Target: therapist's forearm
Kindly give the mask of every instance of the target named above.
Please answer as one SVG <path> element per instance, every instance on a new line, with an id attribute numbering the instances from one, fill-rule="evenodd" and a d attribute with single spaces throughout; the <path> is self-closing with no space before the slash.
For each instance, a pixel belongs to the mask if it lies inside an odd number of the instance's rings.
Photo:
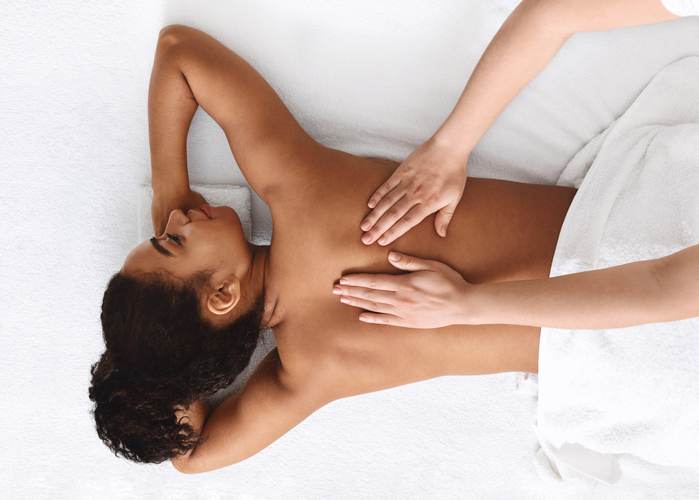
<path id="1" fill-rule="evenodd" d="M 448 146 L 465 155 L 469 154 L 496 118 L 513 98 L 544 68 L 570 36 L 577 32 L 609 30 L 615 28 L 659 22 L 676 18 L 664 8 L 659 0 L 523 0 L 501 27 L 480 59 L 451 114 L 434 135 L 434 141 Z"/>
<path id="2" fill-rule="evenodd" d="M 152 185 L 154 191 L 178 192 L 189 189 L 189 181 L 187 169 L 187 155 L 186 146 L 188 131 L 194 114 L 198 105 L 185 78 L 174 59 L 177 53 L 168 48 L 169 38 L 160 36 L 156 50 L 154 62 L 150 80 L 148 98 L 148 119 Z"/>
<path id="3" fill-rule="evenodd" d="M 508 324 L 577 329 L 617 328 L 647 323 L 669 321 L 677 319 L 678 310 L 667 298 L 672 296 L 661 284 L 664 271 L 658 258 L 606 268 L 542 279 L 477 284 L 470 298 L 470 308 L 480 311 L 482 323 Z"/>

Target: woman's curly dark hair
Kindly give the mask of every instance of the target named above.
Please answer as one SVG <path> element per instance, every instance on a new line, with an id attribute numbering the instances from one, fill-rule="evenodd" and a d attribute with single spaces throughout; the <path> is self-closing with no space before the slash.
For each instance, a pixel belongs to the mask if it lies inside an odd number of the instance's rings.
<path id="1" fill-rule="evenodd" d="M 197 291 L 211 274 L 205 271 L 181 283 L 155 273 L 134 277 L 118 273 L 112 276 L 103 297 L 101 319 L 106 350 L 91 368 L 90 400 L 95 402 L 93 413 L 99 438 L 115 453 L 135 462 L 160 463 L 192 449 L 204 439 L 182 418 L 176 419 L 174 405 L 188 407 L 193 401 L 229 386 L 246 367 L 258 343 L 263 302 L 261 296 L 257 298 L 252 308 L 227 326 L 217 329 L 201 317 Z"/>

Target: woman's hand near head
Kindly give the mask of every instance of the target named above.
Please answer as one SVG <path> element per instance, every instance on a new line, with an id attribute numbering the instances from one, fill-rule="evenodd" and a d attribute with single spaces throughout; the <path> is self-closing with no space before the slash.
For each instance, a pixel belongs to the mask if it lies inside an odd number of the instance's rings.
<path id="1" fill-rule="evenodd" d="M 180 405 L 175 406 L 174 411 L 177 419 L 184 418 L 184 422 L 188 423 L 199 434 L 210 411 L 210 406 L 204 399 L 194 400 L 187 408 Z"/>
<path id="2" fill-rule="evenodd" d="M 195 433 L 201 434 L 205 422 L 211 410 L 207 402 L 202 399 L 200 399 L 193 402 L 186 408 L 180 405 L 175 406 L 174 410 L 176 419 L 190 425 Z M 176 456 L 171 459 L 171 463 L 176 469 L 184 472 L 187 466 L 186 462 L 197 447 L 191 449 L 185 454 Z"/>
<path id="3" fill-rule="evenodd" d="M 152 224 L 157 237 L 161 236 L 165 229 L 170 212 L 176 209 L 181 209 L 186 212 L 186 210 L 199 207 L 207 202 L 202 195 L 192 190 L 188 188 L 182 190 L 154 189 L 151 207 Z"/>
<path id="4" fill-rule="evenodd" d="M 478 318 L 479 309 L 474 303 L 472 297 L 477 286 L 468 282 L 456 271 L 444 263 L 391 252 L 388 260 L 395 268 L 412 272 L 400 275 L 378 274 L 352 274 L 343 276 L 339 284 L 334 287 L 333 293 L 340 295 L 343 303 L 369 311 L 360 313 L 359 319 L 365 322 L 415 328 L 437 328 L 455 324 L 480 324 Z"/>
<path id="5" fill-rule="evenodd" d="M 440 141 L 433 137 L 420 146 L 398 166 L 389 179 L 380 186 L 369 199 L 368 205 L 372 210 L 359 225 L 365 233 L 361 238 L 363 243 L 370 244 L 378 240 L 380 245 L 386 245 L 398 238 L 431 214 L 437 212 L 435 219 L 435 231 L 442 237 L 446 236 L 448 226 L 463 193 L 467 177 L 468 154 L 445 142 Z"/>

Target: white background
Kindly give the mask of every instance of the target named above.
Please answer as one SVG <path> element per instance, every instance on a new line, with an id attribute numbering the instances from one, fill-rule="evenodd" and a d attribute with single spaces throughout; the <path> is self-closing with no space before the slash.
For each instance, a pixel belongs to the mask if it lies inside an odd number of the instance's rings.
<path id="1" fill-rule="evenodd" d="M 168 2 L 33 2 L 1 0 L 3 19 L 0 23 L 0 200 L 2 208 L 0 239 L 0 426 L 4 451 L 0 460 L 0 496 L 11 498 L 561 498 L 638 496 L 644 488 L 631 484 L 621 491 L 583 483 L 561 484 L 537 471 L 532 457 L 537 447 L 534 431 L 535 397 L 515 390 L 519 374 L 510 373 L 483 377 L 446 377 L 337 401 L 321 409 L 265 450 L 240 464 L 199 476 L 180 475 L 168 464 L 143 466 L 115 458 L 97 438 L 87 396 L 89 368 L 102 351 L 99 311 L 104 287 L 136 240 L 137 185 L 149 175 L 146 101 L 149 72 L 158 29 L 168 22 L 182 22 L 206 29 L 243 55 L 272 83 L 305 128 L 320 142 L 357 154 L 401 158 L 431 134 L 449 112 L 482 50 L 516 1 L 375 2 L 303 1 Z M 553 184 L 570 156 L 618 115 L 660 67 L 696 49 L 698 26 L 695 18 L 674 23 L 612 33 L 575 36 L 541 77 L 509 108 L 480 144 L 470 168 L 470 175 Z M 222 134 L 204 113 L 197 113 L 190 137 L 191 179 L 196 182 L 242 183 Z M 256 233 L 269 234 L 269 217 L 258 199 L 254 209 Z"/>

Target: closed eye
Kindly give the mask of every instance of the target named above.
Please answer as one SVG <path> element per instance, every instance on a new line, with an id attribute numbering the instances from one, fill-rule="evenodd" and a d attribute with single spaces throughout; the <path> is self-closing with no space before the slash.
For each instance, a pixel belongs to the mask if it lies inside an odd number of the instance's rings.
<path id="1" fill-rule="evenodd" d="M 177 245 L 182 246 L 182 244 L 181 237 L 178 235 L 167 233 L 166 234 L 167 238 L 175 242 Z"/>

